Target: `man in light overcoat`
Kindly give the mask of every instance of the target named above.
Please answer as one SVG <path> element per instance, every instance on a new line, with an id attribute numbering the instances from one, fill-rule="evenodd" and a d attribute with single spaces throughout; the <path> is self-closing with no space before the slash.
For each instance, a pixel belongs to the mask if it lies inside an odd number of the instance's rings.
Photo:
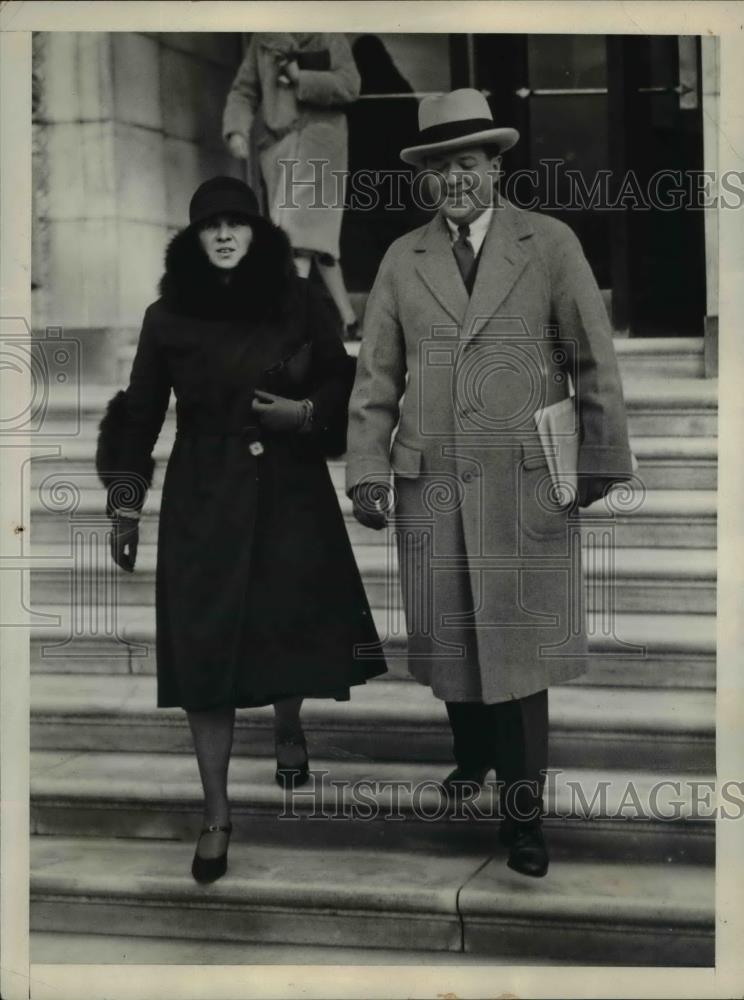
<path id="1" fill-rule="evenodd" d="M 447 704 L 457 768 L 444 780 L 448 794 L 481 785 L 491 767 L 497 772 L 503 816 L 498 838 L 509 847 L 508 866 L 527 875 L 545 875 L 549 860 L 540 822 L 548 743 L 548 686 L 575 678 L 586 670 L 587 642 L 577 510 L 601 498 L 612 484 L 629 479 L 633 469 L 621 383 L 604 302 L 576 235 L 567 225 L 550 217 L 517 209 L 498 193 L 501 153 L 519 140 L 515 129 L 496 127 L 486 100 L 478 91 L 467 89 L 421 101 L 417 144 L 402 151 L 402 160 L 425 169 L 441 189 L 440 205 L 432 221 L 394 241 L 382 261 L 366 307 L 363 338 L 349 412 L 346 489 L 360 523 L 380 530 L 393 515 L 407 628 L 409 672 Z M 534 414 L 574 394 L 577 439 L 577 491 L 572 497 L 555 488 Z"/>

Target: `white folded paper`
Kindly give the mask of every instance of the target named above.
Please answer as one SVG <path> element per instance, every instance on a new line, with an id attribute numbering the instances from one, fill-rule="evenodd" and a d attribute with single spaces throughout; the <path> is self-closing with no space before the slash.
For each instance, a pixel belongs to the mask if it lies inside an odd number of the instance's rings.
<path id="1" fill-rule="evenodd" d="M 569 506 L 577 496 L 578 485 L 579 424 L 573 382 L 568 376 L 569 397 L 536 411 L 535 416 L 536 425 L 553 483 L 556 503 L 561 506 Z M 631 453 L 633 473 L 638 470 L 638 462 L 635 455 Z"/>
<path id="2" fill-rule="evenodd" d="M 568 397 L 535 412 L 535 421 L 553 484 L 555 502 L 560 506 L 569 506 L 577 497 L 579 433 L 574 394 Z"/>

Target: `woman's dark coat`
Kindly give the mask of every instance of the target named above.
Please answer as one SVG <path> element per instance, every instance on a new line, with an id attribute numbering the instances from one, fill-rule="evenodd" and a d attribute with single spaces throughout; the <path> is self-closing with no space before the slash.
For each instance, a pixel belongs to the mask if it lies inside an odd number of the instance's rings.
<path id="1" fill-rule="evenodd" d="M 347 403 L 354 367 L 340 340 L 336 315 L 310 283 L 295 276 L 289 245 L 283 231 L 259 219 L 249 251 L 225 287 L 201 248 L 193 226 L 178 234 L 168 247 L 160 298 L 147 309 L 127 390 L 113 398 L 100 429 L 97 466 L 108 491 L 108 506 L 142 506 L 153 472 L 152 451 L 166 414 L 171 386 L 176 394 L 177 433 L 165 474 L 159 520 L 156 583 L 158 705 L 200 709 L 262 705 L 293 695 L 348 698 L 348 688 L 386 670 L 382 656 L 354 648 L 379 642 L 326 462 L 326 454 L 343 452 Z M 315 429 L 309 434 L 264 431 L 250 407 L 256 387 L 315 403 Z"/>

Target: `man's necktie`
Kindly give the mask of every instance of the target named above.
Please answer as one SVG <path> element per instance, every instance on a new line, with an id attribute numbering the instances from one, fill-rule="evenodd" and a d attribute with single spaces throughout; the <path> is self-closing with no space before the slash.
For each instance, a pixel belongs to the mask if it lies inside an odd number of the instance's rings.
<path id="1" fill-rule="evenodd" d="M 473 247 L 469 239 L 470 232 L 470 228 L 468 224 L 458 225 L 458 236 L 453 245 L 453 249 L 460 272 L 469 295 L 472 290 L 475 260 L 475 256 Z"/>

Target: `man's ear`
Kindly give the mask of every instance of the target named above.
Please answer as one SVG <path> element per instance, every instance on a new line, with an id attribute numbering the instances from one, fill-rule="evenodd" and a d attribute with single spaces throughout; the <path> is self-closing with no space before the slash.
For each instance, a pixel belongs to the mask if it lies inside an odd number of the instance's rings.
<path id="1" fill-rule="evenodd" d="M 500 153 L 491 157 L 490 163 L 490 167 L 493 177 L 494 182 L 498 182 L 498 181 L 502 175 L 502 156 Z"/>

